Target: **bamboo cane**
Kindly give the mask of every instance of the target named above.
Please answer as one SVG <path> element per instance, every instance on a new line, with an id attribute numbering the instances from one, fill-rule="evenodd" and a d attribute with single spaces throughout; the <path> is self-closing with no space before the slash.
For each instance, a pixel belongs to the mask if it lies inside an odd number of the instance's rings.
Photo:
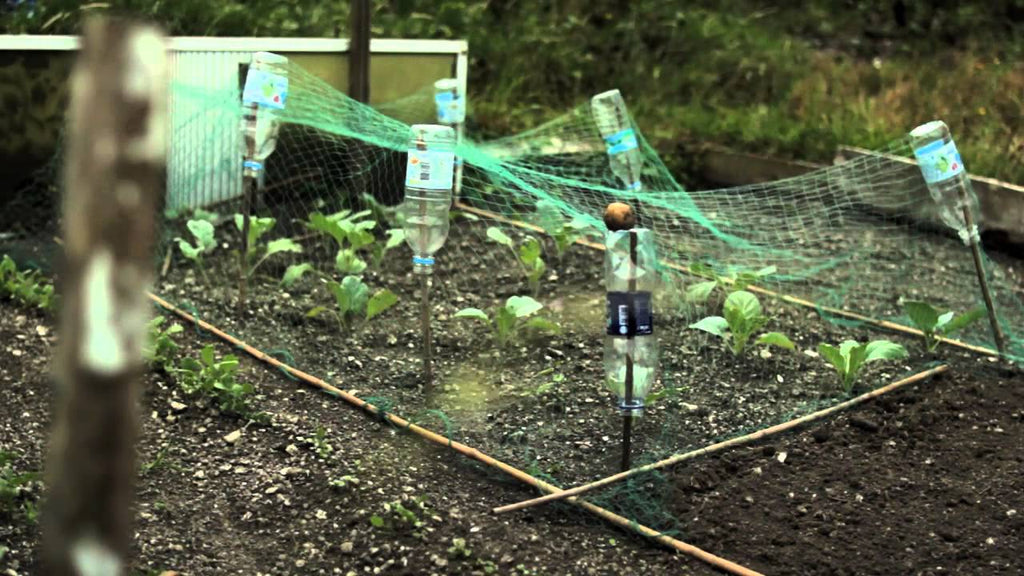
<path id="1" fill-rule="evenodd" d="M 567 498 L 571 501 L 580 494 L 618 482 L 639 474 L 680 463 L 697 457 L 753 442 L 797 427 L 820 419 L 908 385 L 918 382 L 944 372 L 948 369 L 948 365 L 941 365 L 874 390 L 826 409 L 749 434 L 718 443 L 699 449 L 669 457 L 660 461 L 616 474 L 584 485 L 513 504 L 496 508 L 492 511 L 498 514 L 518 510 Z"/>
<path id="2" fill-rule="evenodd" d="M 748 285 L 745 290 L 778 299 L 784 302 L 813 309 L 878 327 L 919 337 L 925 336 L 921 331 L 907 326 L 887 321 L 874 319 L 857 313 L 817 304 L 802 298 L 780 293 L 753 285 Z M 498 221 L 504 223 L 544 234 L 544 230 L 540 227 L 505 217 L 492 212 L 472 207 L 460 202 L 456 206 L 461 210 Z M 940 337 L 941 342 L 987 356 L 1000 356 L 999 352 L 985 347 L 973 345 L 952 338 Z M 690 270 L 685 266 L 673 262 L 661 261 L 662 265 L 692 276 L 705 277 Z M 603 250 L 607 248 L 602 244 L 585 239 L 578 239 L 575 243 L 594 249 Z"/>
<path id="3" fill-rule="evenodd" d="M 154 294 L 149 294 L 149 298 L 159 306 L 189 322 L 193 323 L 247 353 L 256 359 L 282 370 L 306 383 L 335 395 L 352 405 L 437 444 L 444 446 L 503 472 L 524 483 L 546 492 L 557 493 L 561 490 L 518 469 L 491 457 L 476 449 L 419 426 L 396 415 L 382 411 L 377 407 L 312 375 L 287 365 L 255 348 L 220 330 L 214 326 L 179 309 Z M 583 500 L 575 500 L 574 504 L 621 528 L 630 530 L 680 552 L 687 554 L 718 568 L 739 576 L 764 576 L 755 571 L 649 528 Z"/>

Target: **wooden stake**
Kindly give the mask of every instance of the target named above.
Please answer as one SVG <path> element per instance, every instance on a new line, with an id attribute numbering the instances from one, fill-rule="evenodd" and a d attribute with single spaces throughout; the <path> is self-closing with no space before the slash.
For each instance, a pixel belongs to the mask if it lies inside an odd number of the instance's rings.
<path id="1" fill-rule="evenodd" d="M 86 23 L 80 55 L 72 76 L 64 217 L 65 263 L 61 339 L 56 361 L 57 405 L 48 463 L 48 491 L 42 519 L 43 538 L 42 559 L 47 575 L 124 574 L 131 545 L 131 506 L 135 473 L 136 399 L 149 307 L 145 294 L 153 273 L 152 257 L 165 154 L 167 71 L 164 37 L 155 29 L 117 20 L 91 20 Z"/>
<path id="2" fill-rule="evenodd" d="M 624 384 L 625 392 L 624 402 L 627 407 L 632 407 L 634 396 L 634 355 L 635 341 L 631 333 L 627 337 L 627 349 Z M 631 465 L 631 441 L 633 414 L 630 408 L 623 415 L 622 461 L 621 470 L 628 470 Z M 628 292 L 635 293 L 636 289 L 637 238 L 634 231 L 629 230 L 629 267 Z"/>
<path id="3" fill-rule="evenodd" d="M 941 365 L 882 387 L 836 405 L 759 431 L 714 444 L 697 450 L 675 455 L 660 461 L 623 472 L 580 486 L 522 502 L 495 508 L 493 512 L 500 514 L 568 498 L 570 502 L 580 494 L 618 482 L 639 474 L 674 465 L 698 457 L 753 442 L 821 419 L 869 400 L 911 384 L 916 383 L 946 371 L 949 366 Z"/>
<path id="4" fill-rule="evenodd" d="M 966 190 L 964 186 L 958 186 L 965 226 L 969 234 L 969 241 L 978 282 L 988 314 L 992 333 L 1000 356 L 1005 355 L 1005 338 L 998 320 L 983 263 L 977 230 L 969 204 Z"/>
<path id="5" fill-rule="evenodd" d="M 421 307 L 423 346 L 423 365 L 425 388 L 430 389 L 433 385 L 432 356 L 432 341 L 430 303 L 430 275 L 423 274 L 421 286 L 422 296 Z"/>
<path id="6" fill-rule="evenodd" d="M 349 97 L 364 104 L 369 103 L 370 95 L 370 47 L 371 25 L 371 9 L 369 0 L 351 0 L 349 63 Z"/>

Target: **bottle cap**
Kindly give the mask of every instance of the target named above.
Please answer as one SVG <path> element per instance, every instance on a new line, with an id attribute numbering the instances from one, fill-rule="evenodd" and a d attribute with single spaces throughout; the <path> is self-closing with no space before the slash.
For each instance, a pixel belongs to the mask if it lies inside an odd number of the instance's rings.
<path id="1" fill-rule="evenodd" d="M 453 92 L 457 92 L 459 87 L 459 81 L 454 78 L 447 78 L 438 80 L 434 84 L 435 92 L 444 92 L 448 91 Z"/>

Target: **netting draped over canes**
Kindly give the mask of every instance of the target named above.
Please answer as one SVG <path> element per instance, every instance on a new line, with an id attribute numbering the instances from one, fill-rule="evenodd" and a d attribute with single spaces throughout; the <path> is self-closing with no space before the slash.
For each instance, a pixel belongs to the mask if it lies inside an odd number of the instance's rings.
<path id="1" fill-rule="evenodd" d="M 720 190 L 688 191 L 678 184 L 635 125 L 644 164 L 639 191 L 626 190 L 610 168 L 606 150 L 587 103 L 534 129 L 497 140 L 474 142 L 471 131 L 456 151 L 466 164 L 460 200 L 478 217 L 454 220 L 448 242 L 439 255 L 434 296 L 454 311 L 477 293 L 506 296 L 493 288 L 500 271 L 515 266 L 508 251 L 489 242 L 487 227 L 500 224 L 508 232 L 516 221 L 551 232 L 572 221 L 593 242 L 603 242 L 602 210 L 614 198 L 633 204 L 644 227 L 653 230 L 664 265 L 656 305 L 660 338 L 672 337 L 677 348 L 689 324 L 712 312 L 687 300 L 686 289 L 702 279 L 686 272 L 695 263 L 724 276 L 772 268 L 756 285 L 814 303 L 821 317 L 847 328 L 856 322 L 836 309 L 908 326 L 900 299 L 924 300 L 944 309 L 963 312 L 982 305 L 970 253 L 954 233 L 942 226 L 906 139 L 874 153 L 796 178 Z M 272 237 L 301 240 L 304 253 L 275 255 L 279 275 L 285 264 L 312 261 L 328 271 L 335 264 L 333 239 L 313 234 L 306 223 L 311 213 L 368 209 L 385 214 L 402 199 L 410 124 L 433 120 L 433 88 L 428 86 L 404 99 L 374 108 L 355 102 L 296 65 L 288 63 L 289 93 L 286 109 L 275 112 L 282 123 L 276 151 L 267 159 L 254 216 L 276 218 Z M 446 415 L 444 428 L 480 449 L 566 486 L 607 475 L 582 446 L 612 432 L 597 414 L 614 415 L 612 404 L 590 403 L 600 377 L 558 391 L 588 410 L 572 412 L 540 395 L 514 390 L 514 401 L 484 402 Z M 172 89 L 173 128 L 169 188 L 176 214 L 166 220 L 165 247 L 183 270 L 190 266 L 176 251 L 175 237 L 189 237 L 183 221 L 199 208 L 227 215 L 236 209 L 241 186 L 240 107 L 238 90 L 215 91 L 178 82 Z M 636 464 L 696 448 L 838 402 L 836 396 L 798 397 L 795 390 L 764 385 L 770 409 L 755 414 L 743 403 L 750 391 L 733 382 L 711 415 L 695 413 L 677 403 L 648 413 L 639 428 Z M 652 472 L 590 497 L 638 522 L 668 531 L 681 528 L 660 499 L 671 492 L 670 478 Z M 987 259 L 985 265 L 1011 356 L 1024 357 L 1020 282 L 1012 268 Z M 287 329 L 302 330 L 310 321 L 290 309 L 268 329 L 260 321 L 234 322 L 241 338 L 266 350 L 288 350 Z M 367 396 L 384 396 L 396 412 L 416 417 L 439 407 L 410 387 L 360 380 Z M 675 355 L 675 369 L 662 371 L 661 387 L 714 389 L 730 385 L 706 369 L 702 379 L 686 373 L 686 362 L 708 362 L 704 356 L 682 357 L 663 345 L 664 356 Z M 194 282 L 206 294 L 204 314 L 224 314 L 220 303 L 235 297 L 234 258 L 208 283 Z M 574 260 L 577 270 L 558 273 L 595 282 L 589 297 L 601 297 L 601 257 Z M 992 334 L 982 320 L 957 337 L 994 350 Z M 327 348 L 344 348 L 345 340 L 326 325 L 308 327 Z M 300 368 L 328 376 L 339 366 L 305 364 L 306 349 L 291 349 Z M 218 222 L 218 242 L 231 244 L 238 237 L 229 217 Z M 458 365 L 455 376 L 496 371 L 489 358 L 479 365 Z M 409 352 L 396 346 L 385 364 L 396 366 Z M 387 271 L 406 275 L 411 267 L 405 258 Z M 279 295 L 278 276 L 252 289 L 273 289 Z M 401 371 L 384 369 L 380 378 L 401 379 Z M 816 359 L 821 380 L 828 378 L 823 360 Z M 524 387 L 530 377 L 517 372 L 513 378 Z M 594 340 L 594 357 L 600 357 L 600 340 Z M 601 324 L 600 311 L 587 322 Z M 189 283 L 185 272 L 174 282 Z"/>
<path id="2" fill-rule="evenodd" d="M 905 161 L 912 152 L 903 138 L 872 154 L 802 176 L 768 183 L 708 191 L 686 191 L 673 178 L 654 150 L 639 136 L 644 163 L 642 192 L 624 191 L 610 170 L 603 142 L 595 129 L 588 106 L 581 107 L 526 133 L 481 143 L 466 139 L 457 150 L 468 166 L 461 199 L 470 205 L 514 220 L 543 225 L 556 208 L 563 218 L 587 224 L 589 235 L 600 242 L 602 208 L 613 198 L 637 204 L 642 222 L 656 233 L 664 260 L 681 268 L 701 262 L 722 276 L 773 266 L 776 272 L 758 282 L 764 287 L 815 302 L 827 318 L 832 308 L 907 324 L 898 302 L 902 298 L 925 300 L 941 308 L 964 311 L 980 305 L 976 279 L 965 247 L 940 226 L 919 169 Z M 392 116 L 412 115 L 432 104 L 426 90 L 384 108 L 388 114 L 356 102 L 294 64 L 286 64 L 291 83 L 288 107 L 278 114 L 284 126 L 278 151 L 269 163 L 264 202 L 280 201 L 277 189 L 287 190 L 287 201 L 297 221 L 305 219 L 309 211 L 348 207 L 365 192 L 388 206 L 401 201 L 409 125 Z M 1024 355 L 1024 343 L 1017 331 L 1024 317 L 1015 278 L 990 260 L 986 268 L 995 289 L 997 307 L 1014 356 Z M 237 93 L 212 93 L 179 84 L 174 96 L 193 103 L 197 125 L 217 115 L 238 116 Z M 693 278 L 666 266 L 667 293 L 677 295 L 680 310 L 685 309 L 680 288 Z M 994 349 L 985 322 L 972 325 L 962 339 Z M 237 170 L 237 166 L 206 166 L 195 178 L 202 179 Z"/>

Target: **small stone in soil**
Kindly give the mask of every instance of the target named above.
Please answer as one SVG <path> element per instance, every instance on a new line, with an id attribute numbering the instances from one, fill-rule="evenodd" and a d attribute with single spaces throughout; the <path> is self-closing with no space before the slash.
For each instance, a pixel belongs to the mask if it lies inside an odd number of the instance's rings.
<path id="1" fill-rule="evenodd" d="M 879 425 L 873 421 L 858 415 L 854 415 L 849 418 L 850 425 L 867 432 L 877 432 L 879 429 Z"/>
<path id="2" fill-rule="evenodd" d="M 816 429 L 812 432 L 812 436 L 814 440 L 818 443 L 823 443 L 827 441 L 831 435 L 831 430 L 827 427 L 823 426 Z"/>

